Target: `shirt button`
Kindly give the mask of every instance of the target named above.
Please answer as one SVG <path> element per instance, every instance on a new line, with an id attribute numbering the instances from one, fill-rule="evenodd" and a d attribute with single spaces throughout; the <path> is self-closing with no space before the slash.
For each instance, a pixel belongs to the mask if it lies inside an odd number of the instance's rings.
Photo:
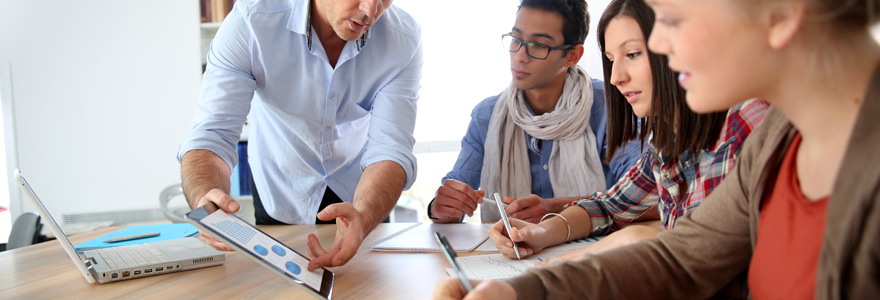
<path id="1" fill-rule="evenodd" d="M 544 164 L 543 167 L 544 170 L 548 170 L 549 168 L 550 167 L 546 164 Z"/>
<path id="2" fill-rule="evenodd" d="M 691 164 L 690 161 L 686 161 L 685 164 L 686 167 L 690 167 Z"/>
<path id="3" fill-rule="evenodd" d="M 332 128 L 330 126 L 326 126 L 325 129 L 325 131 L 330 131 Z"/>

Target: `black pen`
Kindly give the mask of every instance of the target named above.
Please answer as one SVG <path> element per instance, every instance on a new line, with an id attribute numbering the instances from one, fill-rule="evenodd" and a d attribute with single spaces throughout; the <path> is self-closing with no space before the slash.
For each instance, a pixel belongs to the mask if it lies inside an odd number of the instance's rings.
<path id="1" fill-rule="evenodd" d="M 120 237 L 109 239 L 104 241 L 104 243 L 111 243 L 120 242 L 138 239 L 153 237 L 161 235 L 160 234 L 160 232 L 154 232 L 152 233 L 148 233 L 144 234 L 121 237 Z"/>
<path id="2" fill-rule="evenodd" d="M 455 253 L 451 246 L 443 235 L 438 232 L 434 232 L 435 240 L 440 247 L 445 256 L 452 267 L 453 271 L 466 291 L 469 292 L 473 289 L 473 285 L 471 283 L 467 278 L 463 270 L 457 262 Z"/>

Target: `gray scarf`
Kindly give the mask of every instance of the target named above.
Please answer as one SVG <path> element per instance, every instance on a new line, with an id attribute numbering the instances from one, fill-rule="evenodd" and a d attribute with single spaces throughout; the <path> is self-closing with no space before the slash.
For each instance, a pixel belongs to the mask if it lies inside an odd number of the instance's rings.
<path id="1" fill-rule="evenodd" d="M 589 119 L 593 98 L 593 92 L 591 82 L 586 73 L 580 66 L 569 68 L 565 79 L 563 92 L 554 110 L 539 116 L 532 115 L 521 91 L 511 84 L 499 97 L 493 111 L 487 134 L 480 186 L 490 199 L 495 191 L 505 197 L 517 199 L 531 194 L 531 173 L 524 131 L 538 139 L 554 141 L 549 161 L 550 178 L 555 197 L 587 196 L 606 189 L 604 174 L 596 146 L 596 138 L 590 127 Z M 481 222 L 494 222 L 500 219 L 496 206 L 487 204 L 481 207 Z"/>

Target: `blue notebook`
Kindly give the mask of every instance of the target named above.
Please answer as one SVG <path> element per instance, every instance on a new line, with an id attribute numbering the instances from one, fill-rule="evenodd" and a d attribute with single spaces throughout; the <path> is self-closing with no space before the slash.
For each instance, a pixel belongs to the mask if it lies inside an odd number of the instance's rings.
<path id="1" fill-rule="evenodd" d="M 144 225 L 126 227 L 100 237 L 79 244 L 75 246 L 76 250 L 81 253 L 87 250 L 91 250 L 101 248 L 121 246 L 144 243 L 168 240 L 194 236 L 198 235 L 198 228 L 191 224 L 187 223 L 175 223 L 171 224 L 166 224 Z M 104 241 L 114 238 L 130 236 L 154 232 L 159 232 L 159 236 L 112 243 L 105 243 Z"/>

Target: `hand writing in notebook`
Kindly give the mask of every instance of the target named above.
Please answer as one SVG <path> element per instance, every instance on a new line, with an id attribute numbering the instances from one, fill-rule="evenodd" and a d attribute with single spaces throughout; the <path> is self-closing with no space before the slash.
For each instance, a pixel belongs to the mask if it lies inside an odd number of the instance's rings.
<path id="1" fill-rule="evenodd" d="M 550 236 L 542 226 L 513 218 L 509 218 L 511 229 L 509 236 L 502 221 L 497 222 L 489 229 L 488 233 L 489 237 L 495 241 L 496 248 L 500 250 L 501 254 L 510 259 L 517 259 L 517 255 L 514 251 L 512 241 L 517 243 L 520 257 L 524 258 L 543 250 L 545 246 L 549 244 L 545 239 Z"/>

